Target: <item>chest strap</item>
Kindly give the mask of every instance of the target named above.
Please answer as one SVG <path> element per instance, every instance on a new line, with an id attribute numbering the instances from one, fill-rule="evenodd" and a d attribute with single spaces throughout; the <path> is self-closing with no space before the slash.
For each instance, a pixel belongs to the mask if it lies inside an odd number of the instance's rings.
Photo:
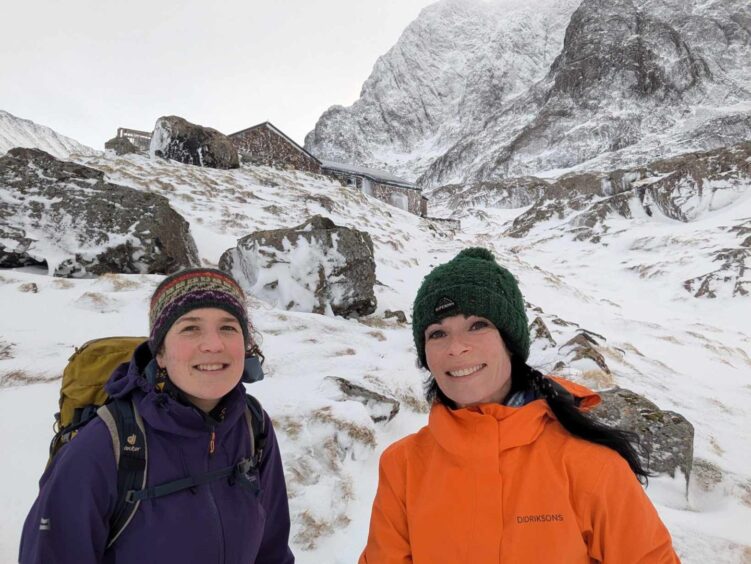
<path id="1" fill-rule="evenodd" d="M 128 490 L 124 499 L 129 503 L 137 503 L 144 500 L 158 498 L 188 489 L 203 485 L 226 478 L 247 488 L 257 495 L 261 492 L 256 467 L 251 459 L 243 459 L 237 464 L 211 471 L 195 476 L 190 476 L 162 484 L 138 490 Z"/>

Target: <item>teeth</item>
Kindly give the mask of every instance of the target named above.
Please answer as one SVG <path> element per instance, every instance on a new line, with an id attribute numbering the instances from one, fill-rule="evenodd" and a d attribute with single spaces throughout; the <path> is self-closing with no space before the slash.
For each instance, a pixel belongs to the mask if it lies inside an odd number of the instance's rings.
<path id="1" fill-rule="evenodd" d="M 222 364 L 203 364 L 195 366 L 197 369 L 203 371 L 213 371 L 220 370 L 222 369 L 224 365 Z"/>
<path id="2" fill-rule="evenodd" d="M 462 377 L 470 375 L 474 373 L 484 367 L 484 363 L 476 366 L 464 369 L 453 371 L 449 371 L 448 374 L 453 377 Z"/>

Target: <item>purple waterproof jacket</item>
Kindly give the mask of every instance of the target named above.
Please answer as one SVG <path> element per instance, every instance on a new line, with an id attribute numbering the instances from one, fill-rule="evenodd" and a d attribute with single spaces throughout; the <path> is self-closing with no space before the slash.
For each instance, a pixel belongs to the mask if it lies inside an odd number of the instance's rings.
<path id="1" fill-rule="evenodd" d="M 112 546 L 106 550 L 110 517 L 115 507 L 117 496 L 117 473 L 111 435 L 99 417 L 90 422 L 71 443 L 61 450 L 40 480 L 40 492 L 24 524 L 20 549 L 21 564 L 42 563 L 179 563 L 285 564 L 295 562 L 288 544 L 290 522 L 286 488 L 278 446 L 270 420 L 265 413 L 268 436 L 260 468 L 260 495 L 225 479 L 162 497 L 142 501 L 132 520 Z M 196 408 L 178 401 L 166 393 L 159 393 L 143 377 L 142 370 L 151 355 L 142 344 L 129 364 L 123 364 L 114 372 L 106 387 L 111 397 L 133 397 L 144 422 L 148 447 L 147 487 L 229 466 L 250 455 L 249 429 L 244 419 L 244 387 L 241 383 L 223 399 L 224 417 L 217 423 Z M 214 454 L 208 453 L 212 428 L 215 433 Z"/>

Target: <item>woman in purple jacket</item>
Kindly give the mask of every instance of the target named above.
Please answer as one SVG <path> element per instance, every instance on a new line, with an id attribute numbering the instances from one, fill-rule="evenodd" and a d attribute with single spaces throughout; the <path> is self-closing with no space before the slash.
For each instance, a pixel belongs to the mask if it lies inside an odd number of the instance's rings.
<path id="1" fill-rule="evenodd" d="M 290 522 L 285 482 L 278 447 L 269 416 L 263 413 L 267 435 L 259 466 L 258 479 L 260 488 L 250 488 L 236 480 L 224 478 L 159 497 L 142 500 L 129 523 L 112 543 L 110 521 L 118 500 L 118 471 L 110 432 L 102 418 L 95 418 L 58 454 L 40 481 L 40 492 L 25 522 L 20 546 L 20 563 L 144 563 L 148 562 L 285 564 L 295 562 L 288 544 Z M 111 398 L 131 398 L 144 426 L 148 452 L 146 487 L 154 486 L 228 467 L 250 455 L 251 445 L 244 386 L 245 360 L 252 341 L 244 294 L 235 280 L 217 269 L 194 269 L 171 275 L 160 284 L 151 299 L 149 341 L 139 346 L 130 362 L 117 368 L 105 387 Z"/>

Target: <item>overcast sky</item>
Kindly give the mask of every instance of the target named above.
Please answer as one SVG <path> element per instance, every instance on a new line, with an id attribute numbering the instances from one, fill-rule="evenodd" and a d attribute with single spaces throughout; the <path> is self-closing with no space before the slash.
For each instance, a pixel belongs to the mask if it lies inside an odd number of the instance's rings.
<path id="1" fill-rule="evenodd" d="M 12 2 L 3 8 L 3 25 L 0 34 L 0 109 L 46 126 L 99 150 L 120 126 L 151 131 L 158 116 L 174 114 L 229 134 L 268 119 L 302 145 L 303 139 L 325 109 L 334 104 L 349 105 L 355 101 L 376 60 L 396 42 L 404 29 L 432 0 L 294 0 L 263 1 L 131 0 L 123 3 L 111 0 L 31 0 Z"/>

